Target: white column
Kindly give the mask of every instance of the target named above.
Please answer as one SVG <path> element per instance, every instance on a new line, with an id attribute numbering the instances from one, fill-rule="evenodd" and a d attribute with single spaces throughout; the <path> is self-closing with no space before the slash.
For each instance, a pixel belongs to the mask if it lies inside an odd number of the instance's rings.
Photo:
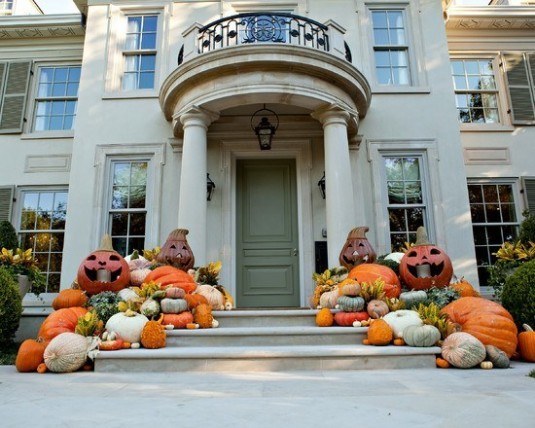
<path id="1" fill-rule="evenodd" d="M 356 218 L 353 187 L 348 143 L 348 123 L 352 119 L 352 115 L 344 109 L 334 106 L 315 111 L 312 116 L 322 123 L 324 131 L 325 172 L 326 190 L 326 216 L 328 259 L 329 268 L 339 265 L 339 254 L 346 240 L 348 232 L 357 225 L 355 224 Z"/>
<path id="2" fill-rule="evenodd" d="M 179 198 L 178 227 L 189 229 L 188 242 L 194 253 L 196 266 L 206 265 L 206 247 L 207 227 L 206 222 L 207 204 L 207 130 L 209 125 L 218 118 L 216 114 L 197 107 L 194 107 L 178 115 L 184 130 Z"/>

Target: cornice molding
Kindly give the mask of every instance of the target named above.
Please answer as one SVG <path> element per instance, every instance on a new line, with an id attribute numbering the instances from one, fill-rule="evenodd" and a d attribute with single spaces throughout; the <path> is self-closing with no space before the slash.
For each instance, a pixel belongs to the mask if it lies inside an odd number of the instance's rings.
<path id="1" fill-rule="evenodd" d="M 81 19 L 79 14 L 69 14 L 67 15 L 47 15 L 25 16 L 18 16 L 0 17 L 0 40 L 13 39 L 26 39 L 45 38 L 68 37 L 85 36 L 85 31 L 81 24 Z"/>
<path id="2" fill-rule="evenodd" d="M 498 30 L 533 31 L 535 28 L 535 7 L 523 6 L 486 6 L 482 7 L 451 7 L 445 11 L 446 27 L 449 30 Z"/>

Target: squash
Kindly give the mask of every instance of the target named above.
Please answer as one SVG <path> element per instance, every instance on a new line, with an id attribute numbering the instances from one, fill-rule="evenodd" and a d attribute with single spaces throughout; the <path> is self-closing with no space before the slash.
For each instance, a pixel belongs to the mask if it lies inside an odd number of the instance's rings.
<path id="1" fill-rule="evenodd" d="M 38 372 L 36 373 L 42 374 L 46 373 L 48 369 L 47 368 L 46 364 L 44 362 L 40 364 L 39 365 L 36 370 Z"/>
<path id="2" fill-rule="evenodd" d="M 444 341 L 442 347 L 442 357 L 455 367 L 460 368 L 470 368 L 478 365 L 486 358 L 486 352 L 483 343 L 475 337 L 465 332 L 457 332 L 449 335 Z"/>
<path id="3" fill-rule="evenodd" d="M 150 318 L 155 317 L 161 312 L 160 304 L 155 300 L 151 298 L 146 299 L 141 306 L 140 310 L 141 314 L 145 316 Z"/>
<path id="4" fill-rule="evenodd" d="M 125 302 L 135 301 L 139 299 L 139 297 L 137 293 L 131 288 L 126 288 L 121 290 L 117 293 L 117 297 L 121 300 Z"/>
<path id="5" fill-rule="evenodd" d="M 361 288 L 359 284 L 356 280 L 349 278 L 347 278 L 337 285 L 339 289 L 341 294 L 345 296 L 357 296 L 360 294 Z"/>
<path id="6" fill-rule="evenodd" d="M 64 308 L 77 307 L 83 307 L 87 304 L 88 298 L 85 292 L 81 290 L 77 289 L 66 289 L 59 292 L 59 293 L 53 301 L 52 304 L 53 309 L 56 310 Z"/>
<path id="7" fill-rule="evenodd" d="M 44 362 L 44 353 L 46 345 L 42 342 L 31 339 L 26 339 L 21 345 L 18 351 L 15 363 L 17 371 L 22 372 L 35 372 L 40 364 Z"/>
<path id="8" fill-rule="evenodd" d="M 315 321 L 317 326 L 320 327 L 328 327 L 332 326 L 334 322 L 334 318 L 329 308 L 321 308 L 316 315 Z"/>
<path id="9" fill-rule="evenodd" d="M 339 309 L 345 312 L 358 312 L 363 310 L 365 305 L 365 301 L 362 297 L 356 296 L 355 297 L 347 295 L 344 295 L 339 297 L 337 301 L 337 305 Z"/>
<path id="10" fill-rule="evenodd" d="M 359 312 L 339 312 L 334 314 L 334 319 L 335 323 L 339 326 L 353 326 L 354 321 L 363 321 L 369 319 L 369 314 L 364 311 Z"/>
<path id="11" fill-rule="evenodd" d="M 188 310 L 192 310 L 196 307 L 201 304 L 208 304 L 208 303 L 207 299 L 203 296 L 198 294 L 185 294 L 184 298 L 188 304 Z"/>
<path id="12" fill-rule="evenodd" d="M 212 311 L 210 306 L 206 304 L 200 304 L 194 309 L 193 313 L 194 319 L 194 323 L 199 324 L 200 328 L 212 328 L 213 322 L 213 318 Z"/>
<path id="13" fill-rule="evenodd" d="M 450 363 L 446 360 L 442 358 L 438 357 L 436 359 L 436 366 L 440 368 L 448 368 L 450 367 Z"/>
<path id="14" fill-rule="evenodd" d="M 482 298 L 474 297 L 463 297 L 443 307 L 441 313 L 446 314 L 452 322 L 460 325 L 463 332 L 469 333 L 478 339 L 485 345 L 493 345 L 505 352 L 509 358 L 516 350 L 518 341 L 517 334 L 517 328 L 510 313 L 499 304 Z"/>
<path id="15" fill-rule="evenodd" d="M 393 339 L 393 334 L 392 330 L 388 324 L 383 319 L 378 319 L 373 322 L 368 329 L 367 337 L 369 344 L 373 345 L 380 346 L 388 345 Z"/>
<path id="16" fill-rule="evenodd" d="M 421 303 L 425 303 L 427 299 L 427 295 L 426 291 L 422 290 L 413 291 L 405 292 L 401 293 L 399 299 L 403 301 L 407 308 L 417 307 Z"/>
<path id="17" fill-rule="evenodd" d="M 114 338 L 116 339 L 101 341 L 99 344 L 99 350 L 104 351 L 111 351 L 124 349 L 124 346 L 125 342 L 120 338 Z M 131 342 L 127 342 L 125 343 L 129 343 Z"/>
<path id="18" fill-rule="evenodd" d="M 144 325 L 141 335 L 141 343 L 143 347 L 150 349 L 157 349 L 162 348 L 166 346 L 166 335 L 164 327 L 160 323 L 156 321 L 149 321 Z"/>
<path id="19" fill-rule="evenodd" d="M 107 332 L 115 332 L 119 337 L 128 342 L 134 343 L 135 342 L 139 342 L 141 337 L 141 333 L 144 326 L 149 320 L 144 315 L 136 313 L 128 309 L 126 312 L 120 312 L 112 316 L 105 325 Z"/>
<path id="20" fill-rule="evenodd" d="M 192 293 L 196 289 L 197 285 L 189 274 L 181 270 L 171 266 L 161 266 L 152 271 L 145 279 L 146 283 L 153 281 L 160 284 L 163 289 L 171 286 L 181 288 L 187 293 Z"/>
<path id="21" fill-rule="evenodd" d="M 49 371 L 60 373 L 73 372 L 81 368 L 87 360 L 88 350 L 88 342 L 85 337 L 74 333 L 67 332 L 60 334 L 53 339 L 46 348 L 44 354 L 44 361 Z"/>
<path id="22" fill-rule="evenodd" d="M 163 313 L 178 314 L 184 312 L 188 310 L 188 304 L 186 300 L 182 299 L 178 299 L 164 298 L 160 303 L 161 309 Z"/>
<path id="23" fill-rule="evenodd" d="M 187 324 L 193 323 L 194 318 L 192 313 L 188 311 L 177 314 L 163 314 L 162 321 L 162 325 L 173 325 L 174 328 L 178 329 L 182 329 L 186 328 Z"/>
<path id="24" fill-rule="evenodd" d="M 386 315 L 389 311 L 388 305 L 384 301 L 380 300 L 372 300 L 368 303 L 367 307 L 367 311 L 370 316 L 370 317 L 375 319 L 380 318 Z"/>
<path id="25" fill-rule="evenodd" d="M 43 322 L 38 333 L 38 338 L 40 338 L 44 341 L 49 341 L 51 340 L 60 334 L 66 332 L 74 332 L 79 318 L 87 313 L 87 309 L 80 307 L 72 307 L 60 309 L 50 314 Z"/>
<path id="26" fill-rule="evenodd" d="M 394 271 L 386 266 L 374 263 L 363 263 L 350 270 L 348 277 L 355 280 L 361 284 L 364 282 L 368 283 L 372 283 L 379 279 L 385 283 L 384 290 L 387 298 L 398 298 L 401 292 L 401 285 L 398 277 Z"/>
<path id="27" fill-rule="evenodd" d="M 492 369 L 494 367 L 492 362 L 488 361 L 484 361 L 480 363 L 480 367 L 483 369 L 487 369 L 485 370 Z"/>
<path id="28" fill-rule="evenodd" d="M 402 338 L 404 329 L 410 326 L 421 326 L 423 323 L 419 315 L 416 311 L 408 310 L 396 310 L 398 311 L 391 312 L 385 315 L 383 318 L 389 325 L 393 331 L 394 337 L 398 338 Z"/>
<path id="29" fill-rule="evenodd" d="M 486 360 L 492 362 L 493 366 L 497 368 L 508 368 L 510 365 L 510 361 L 506 354 L 502 351 L 496 347 L 492 345 L 485 345 L 486 355 Z"/>
<path id="30" fill-rule="evenodd" d="M 195 294 L 199 294 L 205 297 L 213 310 L 224 310 L 225 306 L 225 299 L 223 294 L 213 286 L 207 284 L 199 285 L 195 291 Z"/>
<path id="31" fill-rule="evenodd" d="M 176 287 L 168 287 L 165 291 L 165 296 L 166 298 L 175 299 L 183 299 L 186 293 L 185 292 L 182 288 Z"/>
<path id="32" fill-rule="evenodd" d="M 339 297 L 339 288 L 334 286 L 333 290 L 322 293 L 319 300 L 319 305 L 323 308 L 328 308 L 332 309 L 336 307 L 337 301 Z"/>
<path id="33" fill-rule="evenodd" d="M 441 337 L 441 333 L 435 326 L 431 325 L 412 325 L 405 328 L 403 332 L 403 338 L 408 346 L 415 347 L 430 347 L 435 345 L 439 341 Z"/>
<path id="34" fill-rule="evenodd" d="M 523 359 L 530 362 L 535 362 L 535 333 L 531 327 L 527 324 L 523 324 L 524 331 L 518 335 L 519 349 L 520 354 Z"/>
<path id="35" fill-rule="evenodd" d="M 404 338 L 397 338 L 393 340 L 393 344 L 396 346 L 402 346 L 406 345 L 406 342 L 402 339 Z"/>

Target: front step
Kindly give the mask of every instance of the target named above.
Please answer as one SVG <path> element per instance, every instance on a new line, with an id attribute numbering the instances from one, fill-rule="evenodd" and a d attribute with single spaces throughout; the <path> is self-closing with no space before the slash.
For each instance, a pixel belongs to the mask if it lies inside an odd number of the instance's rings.
<path id="1" fill-rule="evenodd" d="M 319 310 L 307 309 L 272 310 L 243 310 L 221 311 L 214 311 L 212 316 L 219 321 L 221 327 L 225 328 L 230 327 L 279 327 L 302 326 L 315 326 L 315 316 Z"/>
<path id="2" fill-rule="evenodd" d="M 435 368 L 435 354 L 441 353 L 439 347 L 426 348 L 404 347 L 379 347 L 359 345 L 346 345 L 326 346 L 272 346 L 264 348 L 256 347 L 189 347 L 185 348 L 169 347 L 155 350 L 143 349 L 100 352 L 95 361 L 95 371 L 102 372 L 170 372 L 193 371 L 216 371 L 221 372 L 317 370 L 399 369 L 406 368 Z"/>
<path id="3" fill-rule="evenodd" d="M 173 330 L 167 332 L 167 346 L 193 347 L 212 346 L 216 347 L 255 346 L 265 347 L 270 346 L 293 346 L 313 345 L 317 346 L 332 345 L 359 345 L 366 336 L 367 328 L 290 326 L 292 327 L 221 327 L 214 329 L 184 330 Z"/>

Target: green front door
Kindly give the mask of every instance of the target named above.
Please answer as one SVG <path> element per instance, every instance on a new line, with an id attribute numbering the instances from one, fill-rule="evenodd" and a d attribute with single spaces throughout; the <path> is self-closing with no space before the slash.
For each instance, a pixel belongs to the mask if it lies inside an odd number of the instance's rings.
<path id="1" fill-rule="evenodd" d="M 296 175 L 295 160 L 238 160 L 237 165 L 237 303 L 238 308 L 255 307 L 300 307 L 299 288 L 299 267 L 297 226 Z"/>

